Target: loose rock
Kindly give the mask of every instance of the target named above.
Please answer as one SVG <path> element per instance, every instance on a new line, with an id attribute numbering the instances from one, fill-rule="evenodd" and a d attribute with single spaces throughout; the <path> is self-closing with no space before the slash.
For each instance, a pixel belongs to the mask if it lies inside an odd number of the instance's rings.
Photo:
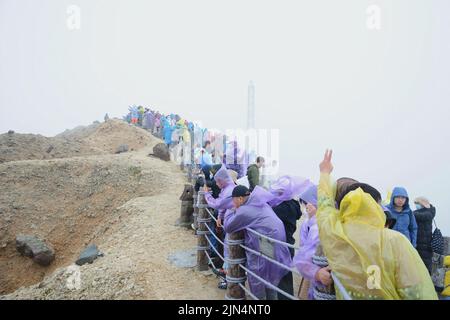
<path id="1" fill-rule="evenodd" d="M 165 161 L 170 161 L 170 155 L 169 150 L 166 144 L 162 143 L 158 143 L 158 144 L 154 146 L 153 151 L 153 156 Z"/>
<path id="2" fill-rule="evenodd" d="M 117 148 L 117 149 L 115 153 L 117 154 L 124 153 L 129 151 L 129 146 L 125 144 L 121 145 Z"/>
<path id="3" fill-rule="evenodd" d="M 42 240 L 35 236 L 25 235 L 18 235 L 16 238 L 16 248 L 18 252 L 25 256 L 33 259 L 37 263 L 43 266 L 49 266 L 55 258 L 55 253 L 52 247 L 51 247 Z"/>
<path id="4" fill-rule="evenodd" d="M 100 256 L 102 256 L 102 255 L 95 244 L 91 244 L 81 253 L 77 261 L 76 260 L 76 264 L 80 266 L 85 264 L 87 263 L 91 263 Z"/>

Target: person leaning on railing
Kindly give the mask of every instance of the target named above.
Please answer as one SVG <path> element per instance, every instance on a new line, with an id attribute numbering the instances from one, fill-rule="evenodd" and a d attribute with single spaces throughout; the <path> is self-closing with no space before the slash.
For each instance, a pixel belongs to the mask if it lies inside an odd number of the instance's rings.
<path id="1" fill-rule="evenodd" d="M 319 232 L 320 241 L 333 273 L 340 281 L 352 299 L 438 299 L 433 284 L 426 268 L 417 252 L 405 236 L 396 231 L 385 228 L 386 217 L 380 204 L 360 187 L 347 193 L 343 191 L 344 196 L 336 208 L 335 204 L 336 186 L 329 175 L 333 172 L 332 157 L 332 151 L 327 150 L 323 160 L 320 164 L 320 181 L 318 189 L 318 209 L 316 215 Z M 342 299 L 341 293 L 337 291 L 337 298 Z"/>
<path id="2" fill-rule="evenodd" d="M 243 186 L 236 186 L 232 193 L 232 201 L 236 210 L 228 210 L 225 215 L 224 222 L 224 229 L 227 234 L 244 230 L 245 236 L 245 246 L 251 249 L 259 252 L 261 248 L 258 236 L 251 232 L 247 231 L 247 227 L 251 229 L 273 239 L 285 242 L 286 238 L 284 226 L 267 202 L 273 199 L 273 195 L 257 185 L 251 194 L 247 187 Z M 267 260 L 260 256 L 246 250 L 247 261 L 246 266 L 249 270 L 274 286 L 278 286 L 279 282 L 288 271 L 272 262 Z M 250 290 L 258 299 L 277 300 L 277 291 L 267 286 L 261 281 L 249 273 L 247 276 Z M 287 266 L 291 266 L 291 258 L 290 253 L 287 247 L 281 244 L 275 243 L 270 254 L 271 258 Z"/>
<path id="3" fill-rule="evenodd" d="M 232 192 L 235 186 L 235 184 L 229 172 L 226 168 L 225 165 L 221 165 L 220 169 L 214 174 L 214 179 L 216 184 L 219 189 L 220 187 L 220 192 L 217 198 L 214 198 L 210 192 L 206 184 L 204 188 L 205 194 L 205 199 L 209 207 L 218 210 L 217 225 L 218 228 L 222 227 L 222 223 L 226 210 L 231 209 L 233 205 L 231 197 Z M 218 287 L 221 289 L 226 289 L 226 281 L 224 280 L 219 283 Z M 228 254 L 226 246 L 224 248 L 224 257 L 227 258 Z M 224 272 L 228 267 L 226 261 L 223 266 Z M 225 234 L 225 240 L 228 238 Z"/>

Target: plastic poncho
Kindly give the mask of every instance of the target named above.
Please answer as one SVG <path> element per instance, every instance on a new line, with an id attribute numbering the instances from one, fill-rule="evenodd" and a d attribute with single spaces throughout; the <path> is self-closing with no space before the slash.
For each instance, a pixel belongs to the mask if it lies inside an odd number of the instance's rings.
<path id="1" fill-rule="evenodd" d="M 219 210 L 219 218 L 223 220 L 226 210 L 233 208 L 233 204 L 231 196 L 233 190 L 235 186 L 232 178 L 224 165 L 222 165 L 220 169 L 215 173 L 214 178 L 215 182 L 220 181 L 224 187 L 222 188 L 218 198 L 214 199 L 210 193 L 205 193 L 205 198 L 207 202 L 210 207 Z"/>
<path id="2" fill-rule="evenodd" d="M 225 152 L 224 157 L 224 162 L 227 168 L 236 171 L 238 174 L 238 180 L 247 174 L 247 165 L 248 163 L 246 155 L 244 151 L 238 147 L 237 141 L 231 141 L 227 143 Z"/>
<path id="3" fill-rule="evenodd" d="M 194 141 L 194 145 L 197 145 L 202 146 L 204 142 L 203 139 L 203 133 L 202 129 L 198 124 L 194 124 L 193 135 Z"/>
<path id="4" fill-rule="evenodd" d="M 129 110 L 131 114 L 131 118 L 133 119 L 137 119 L 138 117 L 138 110 L 137 106 L 133 106 L 129 107 Z"/>
<path id="5" fill-rule="evenodd" d="M 149 129 L 153 129 L 154 124 L 155 120 L 155 117 L 153 113 L 151 112 L 147 112 L 144 117 L 145 121 L 145 126 L 143 122 L 143 127 Z"/>
<path id="6" fill-rule="evenodd" d="M 285 201 L 293 199 L 298 197 L 301 193 L 306 191 L 312 185 L 311 181 L 307 179 L 299 178 L 288 176 L 283 176 L 271 184 L 268 191 L 274 195 L 274 199 L 271 200 L 269 204 L 273 207 Z"/>
<path id="7" fill-rule="evenodd" d="M 380 205 L 369 195 L 360 188 L 350 192 L 343 198 L 339 211 L 335 207 L 335 184 L 331 180 L 330 175 L 321 173 L 318 191 L 318 209 L 316 215 L 319 231 L 320 241 L 332 271 L 342 283 L 348 294 L 354 299 L 438 299 L 433 284 L 426 268 L 420 257 L 406 237 L 395 231 L 384 228 L 386 217 Z M 342 293 L 336 290 L 337 299 L 342 299 Z"/>
<path id="8" fill-rule="evenodd" d="M 387 193 L 386 197 L 383 201 L 383 203 L 382 201 L 383 205 L 387 206 L 390 203 L 392 195 L 392 190 L 389 190 Z"/>
<path id="9" fill-rule="evenodd" d="M 320 243 L 318 226 L 315 215 L 306 220 L 301 226 L 299 234 L 299 237 L 301 245 L 293 259 L 293 264 L 302 275 L 306 279 L 310 281 L 311 285 L 308 292 L 308 299 L 313 299 L 314 286 L 322 285 L 315 280 L 316 274 L 320 268 L 312 262 L 312 258 L 316 251 L 317 247 Z M 317 186 L 311 183 L 311 185 L 303 192 L 299 196 L 300 199 L 317 207 Z"/>
<path id="10" fill-rule="evenodd" d="M 184 119 L 180 119 L 177 123 L 177 128 L 181 129 L 180 130 L 180 136 L 182 136 L 183 140 L 184 143 L 190 145 L 191 136 L 187 124 L 186 126 L 186 122 Z"/>
<path id="11" fill-rule="evenodd" d="M 250 228 L 269 237 L 285 242 L 286 238 L 283 224 L 271 208 L 267 203 L 273 196 L 263 188 L 257 186 L 249 197 L 246 203 L 237 209 L 227 211 L 224 222 L 224 229 L 226 233 L 231 233 L 244 230 L 245 236 L 245 245 L 254 250 L 260 251 L 259 237 L 251 232 L 246 231 L 245 228 Z M 246 251 L 247 261 L 247 268 L 252 271 L 265 280 L 274 285 L 277 286 L 282 278 L 288 271 L 269 261 L 261 257 Z M 292 261 L 288 247 L 274 243 L 273 252 L 274 259 L 285 265 L 290 266 Z M 266 286 L 252 275 L 248 274 L 248 281 L 251 292 L 259 297 L 264 296 Z"/>
<path id="12" fill-rule="evenodd" d="M 164 140 L 167 145 L 170 145 L 172 141 L 172 134 L 174 129 L 170 124 L 169 120 L 166 119 L 168 118 L 162 117 L 161 119 L 163 127 L 163 136 Z"/>
<path id="13" fill-rule="evenodd" d="M 218 218 L 220 218 L 223 224 L 225 214 L 228 209 L 232 209 L 234 207 L 231 195 L 232 195 L 232 192 L 236 185 L 234 184 L 233 180 L 228 171 L 223 164 L 220 169 L 214 174 L 214 180 L 217 182 L 219 179 L 224 186 L 221 190 L 217 199 L 213 198 L 211 193 L 205 193 L 205 199 L 209 207 L 213 208 L 218 210 Z M 224 257 L 227 258 L 228 256 L 228 251 L 227 246 L 224 246 Z M 225 243 L 227 242 L 228 238 L 227 234 L 225 234 Z"/>
<path id="14" fill-rule="evenodd" d="M 318 199 L 317 201 L 318 193 L 318 189 L 316 185 L 309 181 L 309 186 L 302 191 L 299 195 L 299 199 L 300 199 L 315 206 L 317 209 L 317 205 Z"/>
<path id="15" fill-rule="evenodd" d="M 303 277 L 311 282 L 311 284 L 308 293 L 308 299 L 313 300 L 313 294 L 314 286 L 320 285 L 315 279 L 316 274 L 320 268 L 312 262 L 312 258 L 316 251 L 317 247 L 320 243 L 318 226 L 316 221 L 316 217 L 312 216 L 303 223 L 300 229 L 300 233 L 299 237 L 301 244 L 300 249 L 296 253 L 293 259 L 293 266 L 301 273 Z"/>
<path id="16" fill-rule="evenodd" d="M 389 204 L 387 206 L 393 218 L 397 220 L 393 228 L 393 229 L 405 235 L 411 242 L 414 247 L 416 247 L 417 237 L 417 229 L 418 229 L 415 217 L 410 207 L 409 202 L 409 197 L 405 188 L 397 187 L 393 189 Z M 399 197 L 401 196 L 407 199 L 402 211 L 403 212 L 398 212 L 395 210 L 394 201 L 395 197 Z"/>

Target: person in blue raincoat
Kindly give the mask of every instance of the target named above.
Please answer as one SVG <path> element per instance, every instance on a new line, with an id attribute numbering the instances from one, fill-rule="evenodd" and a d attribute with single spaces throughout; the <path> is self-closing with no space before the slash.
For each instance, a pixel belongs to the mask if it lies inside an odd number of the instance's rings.
<path id="1" fill-rule="evenodd" d="M 273 199 L 273 195 L 257 185 L 251 194 L 247 187 L 243 186 L 238 186 L 234 188 L 232 195 L 235 210 L 228 210 L 225 215 L 224 222 L 224 230 L 228 233 L 232 233 L 244 230 L 245 236 L 245 245 L 251 249 L 256 251 L 260 251 L 260 244 L 259 237 L 245 228 L 250 228 L 264 235 L 274 239 L 286 242 L 286 235 L 284 226 L 282 222 L 277 216 L 267 202 Z M 246 265 L 248 269 L 274 286 L 278 286 L 279 282 L 287 274 L 287 270 L 260 256 L 246 251 L 247 260 Z M 248 281 L 251 292 L 259 299 L 273 300 L 277 300 L 277 292 L 252 275 L 248 274 Z M 267 254 L 270 251 L 271 258 L 287 266 L 291 265 L 292 261 L 290 253 L 287 247 L 278 243 L 274 243 L 272 248 L 266 248 Z"/>
<path id="2" fill-rule="evenodd" d="M 401 233 L 407 237 L 414 247 L 416 247 L 417 237 L 417 229 L 418 229 L 415 217 L 410 207 L 408 194 L 405 188 L 401 187 L 397 187 L 393 189 L 390 203 L 387 207 L 392 215 L 396 222 L 393 229 Z"/>
<path id="3" fill-rule="evenodd" d="M 174 128 L 166 117 L 163 117 L 161 118 L 162 122 L 163 129 L 162 129 L 164 141 L 167 146 L 169 147 L 172 142 L 172 134 L 174 130 Z"/>

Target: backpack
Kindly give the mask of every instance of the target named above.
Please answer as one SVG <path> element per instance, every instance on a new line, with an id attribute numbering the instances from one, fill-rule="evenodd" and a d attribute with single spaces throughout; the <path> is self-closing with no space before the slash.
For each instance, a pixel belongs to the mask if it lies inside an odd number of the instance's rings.
<path id="1" fill-rule="evenodd" d="M 444 254 L 444 239 L 442 234 L 440 230 L 437 226 L 435 221 L 433 218 L 433 221 L 435 225 L 435 229 L 432 235 L 432 239 L 431 244 L 433 252 L 442 255 Z"/>

